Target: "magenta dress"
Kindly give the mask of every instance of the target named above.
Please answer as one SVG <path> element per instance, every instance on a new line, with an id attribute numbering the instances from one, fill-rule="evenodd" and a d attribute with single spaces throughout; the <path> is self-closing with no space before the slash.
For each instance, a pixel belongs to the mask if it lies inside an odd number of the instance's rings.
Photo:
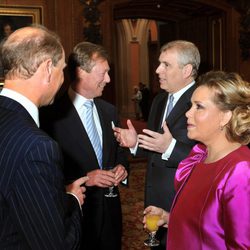
<path id="1" fill-rule="evenodd" d="M 167 246 L 167 250 L 226 250 L 250 249 L 250 149 L 246 146 L 242 146 L 216 162 L 208 164 L 202 163 L 206 157 L 206 147 L 201 144 L 197 144 L 186 159 L 181 162 L 176 173 L 175 184 L 177 192 L 171 211 L 168 233 Z"/>

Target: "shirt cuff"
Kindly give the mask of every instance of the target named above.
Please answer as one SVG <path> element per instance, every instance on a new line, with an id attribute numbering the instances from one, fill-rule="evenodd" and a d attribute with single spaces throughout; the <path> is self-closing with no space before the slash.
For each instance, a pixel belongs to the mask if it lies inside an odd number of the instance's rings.
<path id="1" fill-rule="evenodd" d="M 135 147 L 131 148 L 129 148 L 129 149 L 131 153 L 131 154 L 135 155 L 137 151 L 138 147 L 138 143 L 139 144 L 137 140 Z"/>
<path id="2" fill-rule="evenodd" d="M 168 160 L 170 157 L 174 148 L 176 143 L 176 139 L 173 138 L 169 146 L 165 152 L 163 153 L 161 158 L 164 160 Z"/>

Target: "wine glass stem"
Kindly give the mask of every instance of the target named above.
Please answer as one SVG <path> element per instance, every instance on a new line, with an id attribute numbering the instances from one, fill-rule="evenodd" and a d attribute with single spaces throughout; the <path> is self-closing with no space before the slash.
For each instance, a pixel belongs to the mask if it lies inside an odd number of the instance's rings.
<path id="1" fill-rule="evenodd" d="M 149 233 L 149 238 L 150 242 L 154 242 L 155 240 L 156 231 L 152 232 Z"/>

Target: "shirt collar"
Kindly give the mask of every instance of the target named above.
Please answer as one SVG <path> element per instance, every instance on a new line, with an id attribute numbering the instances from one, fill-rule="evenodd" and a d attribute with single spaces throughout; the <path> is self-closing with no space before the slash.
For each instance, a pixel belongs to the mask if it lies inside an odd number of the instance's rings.
<path id="1" fill-rule="evenodd" d="M 74 91 L 71 87 L 69 87 L 68 92 L 69 97 L 77 111 L 79 111 L 82 107 L 83 103 L 87 100 L 88 100 L 88 99 Z M 89 99 L 92 100 L 94 99 Z"/>
<path id="2" fill-rule="evenodd" d="M 13 90 L 5 88 L 3 88 L 0 94 L 1 95 L 12 99 L 16 101 L 22 105 L 28 112 L 31 116 L 39 128 L 40 125 L 39 120 L 39 112 L 37 106 L 31 101 L 26 97 L 19 93 Z"/>
<path id="3" fill-rule="evenodd" d="M 182 95 L 184 93 L 191 87 L 195 84 L 195 81 L 193 81 L 186 86 L 177 92 L 175 93 L 173 93 L 174 101 L 173 100 L 174 104 L 179 100 L 179 99 Z"/>

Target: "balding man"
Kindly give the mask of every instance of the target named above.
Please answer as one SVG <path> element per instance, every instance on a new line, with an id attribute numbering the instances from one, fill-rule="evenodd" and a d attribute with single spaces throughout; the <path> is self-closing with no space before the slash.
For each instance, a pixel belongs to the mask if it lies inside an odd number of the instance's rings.
<path id="1" fill-rule="evenodd" d="M 61 170 L 61 155 L 57 143 L 39 129 L 38 108 L 53 102 L 55 95 L 63 81 L 63 70 L 65 66 L 65 57 L 63 48 L 57 36 L 43 27 L 26 27 L 16 31 L 10 35 L 3 45 L 2 50 L 2 60 L 5 73 L 4 87 L 0 96 L 0 221 L 0 249 L 59 249 L 78 249 L 81 235 L 80 222 L 81 217 L 80 208 L 84 199 L 85 188 L 80 186 L 86 181 L 86 177 L 76 180 L 71 186 L 67 187 L 68 195 L 65 191 Z"/>

